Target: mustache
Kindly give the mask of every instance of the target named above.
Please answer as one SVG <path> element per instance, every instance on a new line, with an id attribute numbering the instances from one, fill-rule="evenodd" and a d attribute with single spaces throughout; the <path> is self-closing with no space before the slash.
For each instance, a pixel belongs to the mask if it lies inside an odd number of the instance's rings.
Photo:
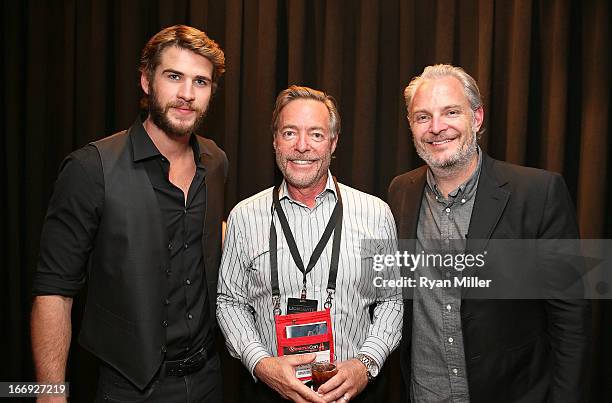
<path id="1" fill-rule="evenodd" d="M 320 160 L 320 157 L 316 156 L 308 155 L 293 154 L 289 155 L 285 155 L 284 158 L 285 160 L 292 161 L 298 160 L 305 161 L 315 161 Z"/>
<path id="2" fill-rule="evenodd" d="M 166 111 L 170 109 L 171 108 L 187 108 L 190 110 L 195 111 L 199 111 L 198 109 L 193 107 L 191 102 L 187 102 L 178 100 L 180 101 L 169 102 L 171 103 L 166 104 Z"/>
<path id="3" fill-rule="evenodd" d="M 448 140 L 452 140 L 456 138 L 457 137 L 441 136 L 434 136 L 432 137 L 423 138 L 422 141 L 425 142 L 429 142 L 427 143 L 434 142 L 439 142 Z"/>

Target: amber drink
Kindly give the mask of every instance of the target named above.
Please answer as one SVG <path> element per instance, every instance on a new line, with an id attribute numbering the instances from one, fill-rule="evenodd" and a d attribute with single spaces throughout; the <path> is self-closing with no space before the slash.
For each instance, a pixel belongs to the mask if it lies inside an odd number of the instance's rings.
<path id="1" fill-rule="evenodd" d="M 323 361 L 317 362 L 311 364 L 312 379 L 314 391 L 317 391 L 319 387 L 335 375 L 336 375 L 338 371 L 336 365 L 328 361 Z"/>

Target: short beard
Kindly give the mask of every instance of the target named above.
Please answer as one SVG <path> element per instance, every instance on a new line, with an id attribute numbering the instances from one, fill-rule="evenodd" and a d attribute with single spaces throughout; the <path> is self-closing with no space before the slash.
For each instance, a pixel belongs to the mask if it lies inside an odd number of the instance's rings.
<path id="1" fill-rule="evenodd" d="M 193 106 L 189 103 L 183 102 L 172 102 L 162 106 L 152 84 L 150 87 L 150 92 L 148 101 L 149 105 L 149 115 L 154 124 L 170 137 L 181 137 L 190 135 L 198 130 L 202 124 L 206 115 L 207 108 L 202 110 L 194 109 L 196 113 L 196 118 L 193 123 L 193 124 L 185 126 L 179 126 L 172 123 L 167 115 L 170 108 L 179 107 L 186 105 Z"/>
<path id="2" fill-rule="evenodd" d="M 448 173 L 455 173 L 468 166 L 477 152 L 478 148 L 477 133 L 472 131 L 471 139 L 453 155 L 448 159 L 441 161 L 437 160 L 431 155 L 418 146 L 413 136 L 413 141 L 418 155 L 431 169 Z"/>

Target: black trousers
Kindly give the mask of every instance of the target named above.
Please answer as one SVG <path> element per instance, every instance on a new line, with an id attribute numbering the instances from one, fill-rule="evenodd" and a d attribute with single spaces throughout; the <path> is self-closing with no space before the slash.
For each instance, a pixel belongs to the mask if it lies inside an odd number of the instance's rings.
<path id="1" fill-rule="evenodd" d="M 95 402 L 137 402 L 182 403 L 197 403 L 202 402 L 222 403 L 222 386 L 220 362 L 218 354 L 214 354 L 206 363 L 202 369 L 186 376 L 168 376 L 164 377 L 156 376 L 150 384 L 143 390 L 137 388 L 118 372 L 106 364 L 101 365 Z"/>

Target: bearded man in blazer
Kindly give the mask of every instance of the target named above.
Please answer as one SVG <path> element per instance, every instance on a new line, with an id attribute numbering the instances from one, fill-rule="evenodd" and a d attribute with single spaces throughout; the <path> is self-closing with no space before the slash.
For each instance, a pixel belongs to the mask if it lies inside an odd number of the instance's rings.
<path id="1" fill-rule="evenodd" d="M 466 299 L 461 290 L 414 288 L 411 297 L 405 297 L 403 337 L 400 349 L 402 374 L 407 402 L 580 402 L 584 400 L 584 386 L 590 324 L 590 302 L 584 299 Z M 449 65 L 428 66 L 420 76 L 415 77 L 405 90 L 407 115 L 417 153 L 428 164 L 395 178 L 389 188 L 389 203 L 395 217 L 400 239 L 447 241 L 454 239 L 475 240 L 502 239 L 577 239 L 579 235 L 573 206 L 565 184 L 560 175 L 542 170 L 517 166 L 491 158 L 478 147 L 477 138 L 484 119 L 483 105 L 477 83 L 463 69 Z"/>

